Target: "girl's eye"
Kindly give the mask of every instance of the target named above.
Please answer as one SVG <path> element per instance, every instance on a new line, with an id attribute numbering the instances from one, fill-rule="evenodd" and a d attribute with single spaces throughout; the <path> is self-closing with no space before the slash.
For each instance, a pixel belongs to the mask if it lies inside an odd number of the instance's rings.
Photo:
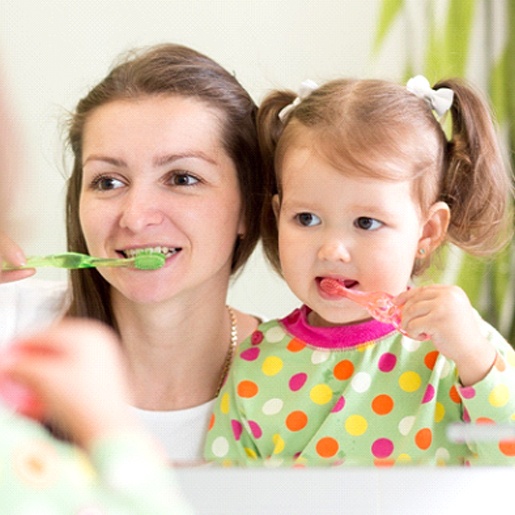
<path id="1" fill-rule="evenodd" d="M 119 180 L 109 176 L 101 176 L 103 175 L 97 177 L 92 181 L 91 185 L 93 189 L 100 191 L 108 191 L 113 190 L 119 188 L 123 186 L 123 182 Z"/>
<path id="2" fill-rule="evenodd" d="M 190 174 L 186 173 L 174 173 L 170 180 L 173 185 L 180 186 L 191 186 L 197 184 L 200 180 Z"/>
<path id="3" fill-rule="evenodd" d="M 375 230 L 379 228 L 383 225 L 382 222 L 379 221 L 375 219 L 367 217 L 360 217 L 355 220 L 354 224 L 357 228 L 369 231 L 371 231 Z"/>
<path id="4" fill-rule="evenodd" d="M 315 226 L 320 224 L 322 222 L 321 221 L 318 216 L 315 215 L 311 213 L 305 212 L 307 213 L 300 213 L 296 215 L 296 218 L 301 225 L 307 227 Z"/>

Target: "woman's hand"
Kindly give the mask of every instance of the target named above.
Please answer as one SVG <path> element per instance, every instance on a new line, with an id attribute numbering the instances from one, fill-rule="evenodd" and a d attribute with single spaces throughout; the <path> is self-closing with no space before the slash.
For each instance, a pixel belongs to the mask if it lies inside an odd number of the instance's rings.
<path id="1" fill-rule="evenodd" d="M 121 432 L 138 430 L 139 426 L 128 413 L 129 398 L 118 340 L 109 329 L 97 322 L 67 319 L 47 330 L 14 343 L 0 361 L 0 375 L 25 387 L 42 403 L 45 411 L 45 418 L 70 435 L 75 442 L 85 448 L 98 438 Z"/>
<path id="2" fill-rule="evenodd" d="M 31 276 L 35 274 L 35 269 L 14 270 L 8 271 L 1 271 L 1 265 L 5 262 L 13 265 L 20 266 L 26 263 L 25 256 L 21 248 L 5 234 L 0 232 L 0 283 L 5 283 L 20 280 Z"/>
<path id="3" fill-rule="evenodd" d="M 436 284 L 417 288 L 413 288 L 399 295 L 393 302 L 402 307 L 402 321 L 401 326 L 412 338 L 422 340 L 427 338 L 431 339 L 438 351 L 448 358 L 454 361 L 458 369 L 461 382 L 464 386 L 469 386 L 484 378 L 491 368 L 496 358 L 496 352 L 494 348 L 482 335 L 478 316 L 464 291 L 457 286 Z"/>

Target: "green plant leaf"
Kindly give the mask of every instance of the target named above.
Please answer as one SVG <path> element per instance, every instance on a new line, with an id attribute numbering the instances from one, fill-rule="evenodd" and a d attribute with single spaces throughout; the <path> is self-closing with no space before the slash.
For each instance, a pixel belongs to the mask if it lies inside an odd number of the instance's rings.
<path id="1" fill-rule="evenodd" d="M 381 5 L 381 9 L 374 43 L 373 44 L 373 54 L 377 54 L 383 43 L 385 38 L 404 6 L 404 0 L 382 0 Z"/>
<path id="2" fill-rule="evenodd" d="M 506 87 L 507 81 L 508 51 L 508 46 L 504 50 L 504 51 L 493 67 L 491 71 L 489 89 L 492 103 L 498 123 L 502 123 L 507 120 L 508 114 L 508 92 Z"/>
<path id="3" fill-rule="evenodd" d="M 466 65 L 469 51 L 474 19 L 476 0 L 450 0 L 445 31 L 445 42 L 444 46 L 446 52 L 448 69 L 444 71 L 444 75 L 460 76 L 464 76 L 466 69 Z"/>

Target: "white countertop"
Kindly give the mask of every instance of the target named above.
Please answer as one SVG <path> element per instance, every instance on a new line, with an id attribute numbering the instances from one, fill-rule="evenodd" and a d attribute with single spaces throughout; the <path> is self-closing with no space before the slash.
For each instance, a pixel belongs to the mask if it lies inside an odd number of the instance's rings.
<path id="1" fill-rule="evenodd" d="M 260 468 L 217 468 L 213 466 L 194 468 L 180 468 L 176 470 L 181 487 L 198 514 L 237 515 L 327 514 L 340 513 L 347 515 L 438 515 L 474 513 L 493 515 L 515 513 L 515 467 L 399 467 L 390 469 L 368 468 L 339 468 L 278 469 Z"/>

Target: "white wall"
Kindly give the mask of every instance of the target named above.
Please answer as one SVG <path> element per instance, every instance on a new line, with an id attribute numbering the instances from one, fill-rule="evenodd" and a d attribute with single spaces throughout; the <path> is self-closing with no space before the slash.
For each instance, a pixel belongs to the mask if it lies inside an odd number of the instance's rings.
<path id="1" fill-rule="evenodd" d="M 270 88 L 295 87 L 306 78 L 322 81 L 337 76 L 386 76 L 398 78 L 404 53 L 401 35 L 389 38 L 380 61 L 373 63 L 370 57 L 371 42 L 377 19 L 379 0 L 4 0 L 0 0 L 0 56 L 25 143 L 24 151 L 26 168 L 17 205 L 17 230 L 11 233 L 28 254 L 46 254 L 65 250 L 63 199 L 66 172 L 63 163 L 63 117 L 90 88 L 104 76 L 116 56 L 131 47 L 171 41 L 188 45 L 207 54 L 233 72 L 258 102 Z M 281 280 L 271 272 L 258 252 L 231 289 L 230 300 L 233 305 L 270 317 L 285 314 L 299 303 L 288 291 Z M 52 278 L 59 277 L 61 272 L 43 271 L 41 275 Z"/>

